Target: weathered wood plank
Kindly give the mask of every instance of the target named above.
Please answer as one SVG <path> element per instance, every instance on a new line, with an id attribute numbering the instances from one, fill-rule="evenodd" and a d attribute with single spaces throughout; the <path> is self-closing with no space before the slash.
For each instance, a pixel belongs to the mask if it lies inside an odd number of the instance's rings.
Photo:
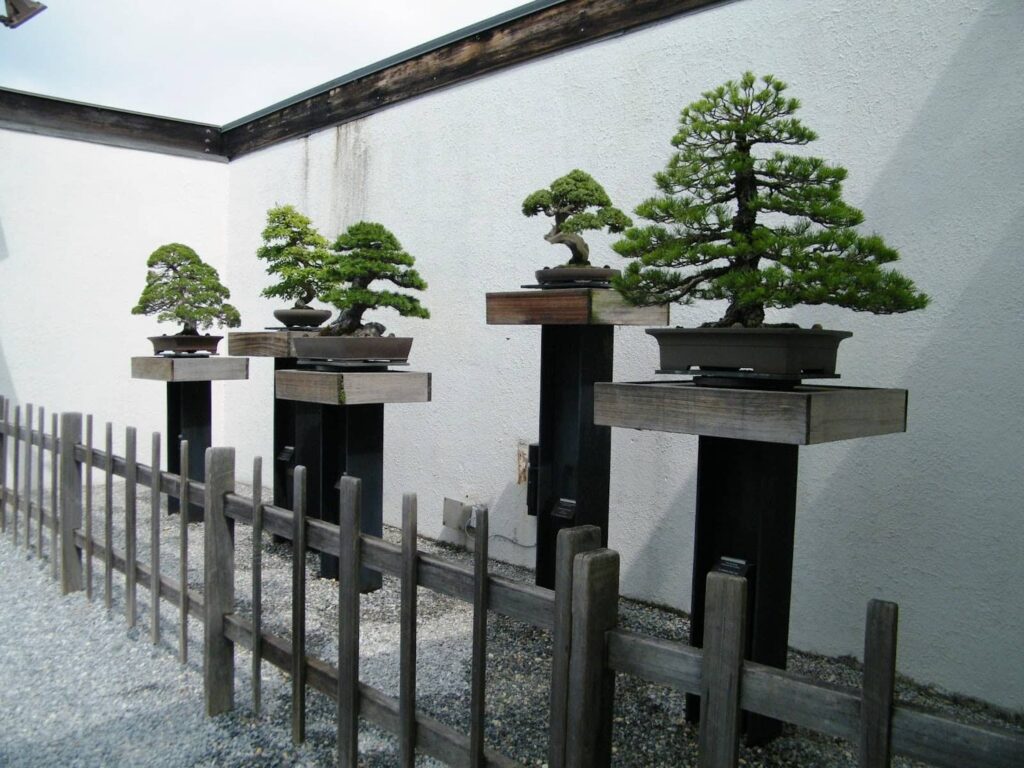
<path id="1" fill-rule="evenodd" d="M 20 496 L 20 458 L 22 450 L 20 430 L 21 420 L 21 407 L 19 404 L 15 409 L 13 444 L 13 467 L 12 482 L 13 494 L 12 519 L 12 536 L 16 542 L 17 537 L 17 520 L 19 512 Z"/>
<path id="2" fill-rule="evenodd" d="M 263 525 L 262 482 L 262 458 L 256 455 L 253 462 L 252 479 L 253 494 L 252 501 L 253 510 L 252 533 L 252 602 L 253 622 L 252 665 L 251 677 L 254 713 L 258 716 L 261 710 L 262 652 L 262 559 Z"/>
<path id="3" fill-rule="evenodd" d="M 291 722 L 292 740 L 294 744 L 301 744 L 305 739 L 306 688 L 305 667 L 306 652 L 305 631 L 306 538 L 306 500 L 307 488 L 306 467 L 296 466 L 293 476 L 294 487 L 293 494 L 294 501 L 292 547 L 292 659 Z"/>
<path id="4" fill-rule="evenodd" d="M 106 459 L 103 465 L 104 469 L 104 542 L 103 550 L 104 574 L 104 605 L 109 612 L 112 607 L 112 582 L 114 570 L 112 560 L 113 498 L 113 463 L 110 458 L 113 454 L 113 439 L 112 434 L 113 426 L 111 422 L 106 422 L 105 429 L 105 447 Z"/>
<path id="5" fill-rule="evenodd" d="M 186 382 L 232 380 L 243 380 L 248 378 L 248 359 L 244 357 L 226 357 L 216 356 L 191 358 L 148 356 L 131 358 L 131 378 L 169 382 Z"/>
<path id="6" fill-rule="evenodd" d="M 228 354 L 234 356 L 284 358 L 293 358 L 298 357 L 294 349 L 293 339 L 316 335 L 317 331 L 267 331 L 245 332 L 228 332 Z"/>
<path id="7" fill-rule="evenodd" d="M 647 636 L 621 629 L 614 629 L 608 633 L 608 666 L 615 671 L 636 676 L 655 683 L 670 686 L 681 692 L 699 694 L 700 688 L 702 661 L 702 650 L 685 644 Z"/>
<path id="8" fill-rule="evenodd" d="M 789 391 L 754 390 L 696 386 L 689 382 L 606 382 L 595 384 L 594 422 L 600 425 L 801 445 L 814 444 L 905 431 L 907 392 L 901 389 L 865 389 L 842 387 L 801 386 Z"/>
<path id="9" fill-rule="evenodd" d="M 136 585 L 137 542 L 136 519 L 137 485 L 136 428 L 126 427 L 125 470 L 125 553 L 129 565 L 126 571 L 126 620 L 129 628 L 133 628 L 137 622 Z"/>
<path id="10" fill-rule="evenodd" d="M 1024 736 L 1017 732 L 957 722 L 941 715 L 920 711 L 910 706 L 900 705 L 894 710 L 892 724 L 892 744 L 894 753 L 941 768 L 1018 768 L 1024 764 Z"/>
<path id="11" fill-rule="evenodd" d="M 568 700 L 568 681 L 572 632 L 572 590 L 573 562 L 577 554 L 599 548 L 601 544 L 601 529 L 597 526 L 588 525 L 564 529 L 558 532 L 556 543 L 554 623 L 552 639 L 552 677 L 550 697 L 550 737 L 548 763 L 551 768 L 563 768 L 565 760 L 566 724 Z"/>
<path id="12" fill-rule="evenodd" d="M 280 399 L 331 405 L 355 405 L 393 403 L 429 402 L 431 397 L 431 373 L 401 371 L 340 373 L 298 370 L 281 370 L 276 372 L 276 397 Z"/>
<path id="13" fill-rule="evenodd" d="M 53 437 L 50 447 L 51 475 L 52 480 L 51 485 L 50 502 L 52 513 L 50 529 L 51 575 L 55 580 L 60 576 L 58 572 L 62 564 L 61 550 L 58 544 L 58 534 L 60 510 L 58 503 L 58 491 L 60 486 L 58 433 L 59 427 L 58 414 L 54 413 L 51 416 L 51 432 Z"/>
<path id="14" fill-rule="evenodd" d="M 486 294 L 486 322 L 491 325 L 636 325 L 640 326 L 665 325 L 668 321 L 668 307 L 635 307 L 628 305 L 616 291 L 605 289 L 580 288 L 553 290 L 532 290 L 509 292 L 495 292 Z"/>
<path id="15" fill-rule="evenodd" d="M 224 616 L 234 611 L 234 557 L 233 524 L 224 513 L 225 494 L 234 492 L 235 480 L 235 452 L 233 448 L 217 447 L 206 450 L 206 477 L 204 503 L 204 653 L 203 661 L 204 697 L 207 717 L 234 709 L 234 645 L 224 634 Z"/>
<path id="16" fill-rule="evenodd" d="M 7 504 L 8 499 L 7 488 L 8 441 L 7 431 L 9 427 L 9 400 L 0 394 L 0 533 L 6 532 Z"/>
<path id="17" fill-rule="evenodd" d="M 179 602 L 179 662 L 186 665 L 188 656 L 188 620 L 189 616 L 188 603 L 188 514 L 179 514 L 179 583 L 180 587 Z M 179 443 L 179 478 L 188 478 L 190 469 L 189 458 L 189 441 L 182 439 Z M 188 482 L 179 483 L 179 509 L 189 509 L 190 499 L 190 486 Z"/>
<path id="18" fill-rule="evenodd" d="M 633 326 L 663 326 L 669 323 L 669 306 L 634 306 L 627 303 L 616 290 L 607 289 L 605 290 L 592 290 L 591 299 L 591 313 L 590 324 Z"/>
<path id="19" fill-rule="evenodd" d="M 83 577 L 81 555 L 75 537 L 75 531 L 81 527 L 82 517 L 82 480 L 81 465 L 75 460 L 73 449 L 76 443 L 82 442 L 82 415 L 78 413 L 63 413 L 61 417 L 60 431 L 61 469 L 60 498 L 61 556 L 62 592 L 66 594 L 83 589 Z"/>
<path id="20" fill-rule="evenodd" d="M 151 625 L 151 643 L 157 645 L 160 641 L 160 609 L 159 590 L 160 568 L 160 513 L 161 507 L 160 478 L 161 452 L 160 433 L 153 431 L 151 439 L 151 466 L 153 470 L 151 474 L 150 557 L 152 571 L 150 582 Z"/>
<path id="21" fill-rule="evenodd" d="M 27 437 L 23 444 L 19 445 L 19 452 L 23 452 L 25 467 L 22 480 L 25 486 L 17 494 L 13 518 L 12 537 L 13 543 L 17 546 L 19 538 L 18 534 L 19 530 L 20 500 L 25 498 L 26 517 L 30 514 L 31 500 L 31 489 L 30 484 L 32 463 L 31 458 L 31 432 L 33 409 L 33 405 L 28 403 L 25 410 L 26 415 Z M 16 420 L 19 431 L 17 438 L 20 442 L 20 409 L 16 414 Z M 15 469 L 15 476 L 16 490 L 19 473 L 19 466 L 16 460 Z"/>
<path id="22" fill-rule="evenodd" d="M 45 460 L 46 456 L 45 445 L 45 409 L 40 407 L 38 419 L 40 439 L 39 449 L 37 455 L 37 470 L 38 478 L 37 495 L 38 517 L 36 544 L 36 555 L 41 558 L 43 554 L 43 544 L 45 527 L 43 520 L 45 501 Z M 51 477 L 51 483 L 56 482 L 56 478 Z"/>
<path id="23" fill-rule="evenodd" d="M 488 509 L 479 509 L 476 513 L 476 529 L 474 539 L 474 584 L 470 716 L 470 750 L 469 755 L 471 768 L 480 768 L 484 763 L 484 742 L 486 699 L 486 675 L 488 607 L 489 534 Z"/>
<path id="24" fill-rule="evenodd" d="M 33 482 L 33 404 L 29 403 L 26 406 L 26 417 L 27 439 L 25 443 L 25 476 L 24 487 L 25 509 L 24 529 L 26 533 L 25 538 L 26 548 L 30 545 L 31 536 L 32 500 L 34 489 Z M 15 545 L 18 546 L 18 532 L 16 524 L 13 537 Z"/>
<path id="25" fill-rule="evenodd" d="M 892 716 L 894 699 L 898 613 L 898 606 L 894 603 L 871 599 L 868 605 L 865 637 L 864 668 L 862 691 L 859 765 L 863 768 L 888 768 L 891 760 Z"/>
<path id="26" fill-rule="evenodd" d="M 338 703 L 337 734 L 338 763 L 340 768 L 356 768 L 358 761 L 358 719 L 360 702 L 359 689 L 360 555 L 361 480 L 346 475 L 341 478 L 340 485 L 339 529 L 340 535 L 338 584 L 339 588 L 339 613 L 338 676 L 337 699 Z"/>
<path id="27" fill-rule="evenodd" d="M 746 639 L 746 580 L 741 577 L 712 571 L 707 577 L 707 587 L 703 666 L 701 685 L 701 716 L 698 741 L 700 768 L 734 768 L 738 763 L 740 720 L 740 698 L 743 658 Z"/>
<path id="28" fill-rule="evenodd" d="M 603 768 L 611 764 L 612 709 L 614 700 L 614 674 L 606 665 L 606 633 L 614 627 L 618 619 L 619 553 L 606 549 L 596 549 L 579 554 L 574 562 L 572 606 L 572 630 L 569 682 L 565 765 L 571 768 Z"/>
<path id="29" fill-rule="evenodd" d="M 416 727 L 416 672 L 417 654 L 416 649 L 417 611 L 417 498 L 415 494 L 405 493 L 402 502 L 402 554 L 400 636 L 399 729 L 400 765 L 404 768 L 415 768 Z"/>
<path id="30" fill-rule="evenodd" d="M 83 512 L 84 516 L 85 554 L 85 570 L 84 574 L 86 595 L 89 601 L 93 601 L 93 567 L 94 547 L 92 526 L 93 508 L 93 416 L 89 413 L 86 417 L 85 439 L 87 451 L 85 465 L 85 500 Z"/>

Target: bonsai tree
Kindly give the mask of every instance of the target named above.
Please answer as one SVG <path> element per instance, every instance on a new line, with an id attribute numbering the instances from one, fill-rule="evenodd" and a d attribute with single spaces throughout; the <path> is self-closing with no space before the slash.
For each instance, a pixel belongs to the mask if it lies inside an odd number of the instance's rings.
<path id="1" fill-rule="evenodd" d="M 229 290 L 221 283 L 216 269 L 202 261 L 193 249 L 179 243 L 169 243 L 158 248 L 148 257 L 146 283 L 137 305 L 131 309 L 132 314 L 156 315 L 158 322 L 181 322 L 182 328 L 178 335 L 198 335 L 199 329 L 207 329 L 215 323 L 219 326 L 236 327 L 240 324 L 240 315 L 236 308 L 225 301 L 231 296 Z"/>
<path id="2" fill-rule="evenodd" d="M 403 316 L 429 318 L 429 311 L 421 305 L 416 297 L 394 291 L 371 289 L 371 283 L 378 280 L 387 281 L 400 288 L 426 290 L 427 284 L 413 267 L 414 257 L 403 250 L 397 238 L 381 224 L 363 221 L 352 225 L 335 240 L 333 257 L 325 264 L 323 275 L 325 282 L 331 286 L 322 295 L 322 299 L 332 304 L 340 310 L 339 316 L 322 331 L 322 335 L 351 335 L 378 336 L 383 334 L 385 327 L 378 323 L 363 323 L 363 315 L 367 310 L 383 307 L 395 309 Z"/>
<path id="3" fill-rule="evenodd" d="M 267 262 L 267 273 L 278 278 L 278 282 L 263 289 L 261 295 L 270 298 L 276 297 L 294 301 L 294 309 L 306 309 L 309 303 L 324 291 L 328 285 L 324 282 L 324 264 L 330 257 L 328 242 L 312 225 L 311 220 L 289 204 L 268 209 L 266 225 L 262 233 L 263 244 L 256 252 L 257 257 Z"/>
<path id="4" fill-rule="evenodd" d="M 785 308 L 800 304 L 829 304 L 882 314 L 923 309 L 929 300 L 909 278 L 880 266 L 898 259 L 898 253 L 876 235 L 862 236 L 853 229 L 863 221 L 863 213 L 842 200 L 842 183 L 848 171 L 816 157 L 760 150 L 763 145 L 806 145 L 818 136 L 794 117 L 800 102 L 783 95 L 787 85 L 768 74 L 758 82 L 749 71 L 737 82 L 730 80 L 683 109 L 673 144 L 677 149 L 664 170 L 653 177 L 662 193 L 639 204 L 635 213 L 653 224 L 629 229 L 613 249 L 632 261 L 613 285 L 633 304 L 689 303 L 694 299 L 726 299 L 729 303 L 723 319 L 708 325 L 757 327 L 763 324 L 766 307 Z"/>
<path id="5" fill-rule="evenodd" d="M 619 233 L 632 224 L 630 218 L 613 206 L 605 190 L 592 176 L 581 170 L 576 169 L 552 182 L 549 188 L 535 191 L 524 200 L 522 206 L 523 215 L 530 217 L 542 213 L 554 219 L 552 227 L 544 239 L 552 244 L 566 245 L 572 254 L 565 266 L 589 267 L 589 248 L 580 233 L 587 230 L 601 230 L 605 228 L 612 233 Z"/>

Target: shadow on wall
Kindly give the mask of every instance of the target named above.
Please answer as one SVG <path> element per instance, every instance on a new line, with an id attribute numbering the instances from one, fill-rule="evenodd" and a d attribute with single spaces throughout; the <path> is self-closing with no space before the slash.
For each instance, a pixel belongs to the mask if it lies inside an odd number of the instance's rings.
<path id="1" fill-rule="evenodd" d="M 2 336 L 0 336 L 0 393 L 16 402 L 18 401 L 13 382 L 3 349 Z M 0 261 L 6 260 L 9 255 L 2 220 L 0 220 Z"/>
<path id="2" fill-rule="evenodd" d="M 1024 401 L 1018 389 L 1024 370 L 1018 342 L 1021 319 L 1019 253 L 1024 230 L 1019 201 L 1024 197 L 1019 160 L 1006 162 L 1024 117 L 1024 93 L 1015 64 L 1006 60 L 1006 52 L 1016 50 L 1024 30 L 1024 11 L 980 15 L 876 182 L 863 207 L 881 232 L 902 229 L 925 258 L 907 270 L 932 294 L 933 305 L 906 322 L 921 334 L 914 357 L 877 374 L 881 385 L 905 386 L 910 392 L 909 434 L 869 450 L 850 450 L 806 507 L 808 518 L 819 508 L 834 527 L 826 535 L 839 537 L 828 565 L 808 587 L 818 594 L 812 604 L 816 625 L 832 624 L 849 637 L 859 637 L 863 593 L 897 600 L 913 592 L 924 633 L 905 657 L 931 678 L 944 674 L 943 684 L 993 699 L 1009 698 L 1008 687 L 1021 682 L 976 679 L 979 671 L 962 665 L 986 639 L 952 625 L 941 637 L 934 632 L 935 611 L 957 606 L 960 624 L 976 626 L 991 617 L 999 634 L 1024 620 L 1007 595 L 984 585 L 1019 576 L 1020 531 L 1009 522 L 1024 490 L 1019 464 L 1024 434 Z M 954 647 L 973 634 L 966 647 Z"/>

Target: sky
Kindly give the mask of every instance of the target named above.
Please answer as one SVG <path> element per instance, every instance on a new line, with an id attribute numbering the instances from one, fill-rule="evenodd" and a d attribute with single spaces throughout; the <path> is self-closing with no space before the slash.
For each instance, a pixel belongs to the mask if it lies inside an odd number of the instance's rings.
<path id="1" fill-rule="evenodd" d="M 190 0 L 43 0 L 48 8 L 16 29 L 0 28 L 0 86 L 111 107 L 221 125 L 240 118 L 362 67 L 524 4 L 525 0 Z"/>

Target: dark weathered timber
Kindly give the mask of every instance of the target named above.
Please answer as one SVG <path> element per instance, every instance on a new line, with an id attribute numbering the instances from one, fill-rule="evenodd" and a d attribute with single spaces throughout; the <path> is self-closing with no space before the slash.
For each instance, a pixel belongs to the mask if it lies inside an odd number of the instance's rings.
<path id="1" fill-rule="evenodd" d="M 26 509 L 31 507 L 31 494 L 21 494 L 19 487 L 19 465 L 16 454 L 15 469 L 15 491 L 16 491 L 12 530 L 12 540 L 17 546 L 18 538 L 18 527 L 21 497 L 24 495 L 26 499 Z M 19 448 L 18 453 L 24 450 L 25 458 L 25 473 L 20 473 L 29 478 L 31 472 L 31 455 L 28 441 L 22 447 L 16 442 Z M 29 434 L 31 432 L 32 410 L 33 405 L 30 403 L 26 405 L 26 420 Z M 21 412 L 19 407 L 16 411 L 16 440 L 20 441 L 20 430 Z"/>
<path id="2" fill-rule="evenodd" d="M 488 573 L 489 535 L 488 510 L 482 509 L 476 512 L 476 529 L 474 539 L 474 585 L 471 678 L 470 719 L 470 768 L 480 768 L 484 763 L 484 749 L 486 674 L 486 643 L 488 614 Z"/>
<path id="3" fill-rule="evenodd" d="M 225 494 L 234 492 L 235 478 L 235 452 L 233 448 L 219 447 L 207 449 L 206 462 L 207 476 L 204 498 L 204 644 L 203 666 L 205 708 L 208 717 L 232 710 L 234 703 L 234 645 L 224 634 L 224 616 L 234 611 L 234 539 L 232 522 L 224 513 Z"/>
<path id="4" fill-rule="evenodd" d="M 134 427 L 126 427 L 125 486 L 125 553 L 129 566 L 126 570 L 126 620 L 129 628 L 133 628 L 137 620 L 136 587 L 137 539 L 136 522 L 137 511 L 136 506 L 137 488 L 136 431 Z"/>
<path id="5" fill-rule="evenodd" d="M 303 136 L 333 125 L 343 123 L 426 93 L 543 56 L 622 33 L 635 28 L 714 4 L 723 0 L 636 0 L 627 3 L 620 0 L 568 0 L 480 32 L 351 81 L 346 82 L 235 126 L 226 126 L 222 138 L 223 153 L 231 159 L 292 138 Z"/>
<path id="6" fill-rule="evenodd" d="M 338 711 L 337 722 L 337 751 L 339 768 L 356 768 L 358 761 L 358 718 L 360 706 L 359 683 L 360 542 L 361 505 L 363 496 L 361 479 L 349 476 L 341 477 L 339 495 L 339 566 L 338 573 L 339 595 L 338 683 L 337 692 Z"/>
<path id="7" fill-rule="evenodd" d="M 404 768 L 414 768 L 415 762 L 416 728 L 416 673 L 417 583 L 417 498 L 415 494 L 405 493 L 402 502 L 402 556 L 400 638 L 399 729 L 400 765 Z"/>
<path id="8" fill-rule="evenodd" d="M 131 112 L 0 88 L 0 128 L 140 150 L 223 161 L 227 160 L 220 152 L 220 129 L 216 126 Z"/>
<path id="9" fill-rule="evenodd" d="M 179 515 L 179 583 L 181 588 L 179 598 L 179 661 L 183 664 L 187 663 L 188 653 L 188 528 L 188 515 Z M 190 509 L 190 487 L 188 482 L 180 483 L 180 478 L 188 478 L 190 469 L 190 447 L 187 440 L 183 440 L 179 443 L 179 508 Z"/>
<path id="10" fill-rule="evenodd" d="M 36 550 L 37 557 L 42 557 L 44 533 L 43 515 L 45 496 L 45 484 L 44 480 L 45 470 L 45 460 L 46 454 L 44 445 L 45 439 L 45 409 L 40 407 L 38 420 L 39 426 L 40 442 L 37 457 L 38 482 L 37 489 L 38 523 L 37 527 Z M 56 481 L 55 477 L 51 479 L 51 483 Z"/>
<path id="11" fill-rule="evenodd" d="M 645 307 L 635 307 L 627 304 L 617 292 L 609 289 L 571 288 L 555 290 L 533 290 L 486 293 L 486 322 L 492 325 L 636 325 L 640 326 L 665 325 L 668 320 L 668 308 L 663 306 Z"/>
<path id="12" fill-rule="evenodd" d="M 706 582 L 707 588 L 703 665 L 701 685 L 702 715 L 698 740 L 700 768 L 733 768 L 737 765 L 739 745 L 741 676 L 745 647 L 746 619 L 746 580 L 741 577 L 723 573 L 712 572 L 708 574 Z"/>
<path id="13" fill-rule="evenodd" d="M 25 456 L 25 476 L 24 483 L 25 515 L 24 523 L 26 548 L 30 543 L 32 511 L 33 483 L 33 406 L 30 402 L 26 407 L 26 417 L 27 439 L 24 446 Z M 16 547 L 18 544 L 18 531 L 16 526 L 13 537 Z"/>
<path id="14" fill-rule="evenodd" d="M 51 433 L 53 438 L 50 445 L 51 475 L 52 480 L 51 485 L 50 502 L 53 513 L 51 518 L 50 529 L 51 575 L 54 580 L 58 579 L 62 560 L 58 543 L 58 534 L 60 510 L 58 505 L 59 473 L 59 443 L 58 439 L 59 419 L 58 414 L 54 413 L 51 416 Z"/>
<path id="15" fill-rule="evenodd" d="M 252 550 L 252 602 L 253 624 L 252 665 L 252 691 L 254 712 L 258 716 L 261 711 L 262 649 L 262 573 L 263 516 L 262 491 L 262 457 L 256 456 L 253 461 L 252 482 L 253 491 Z"/>
<path id="16" fill-rule="evenodd" d="M 85 500 L 83 512 L 84 517 L 85 553 L 85 570 L 84 574 L 86 595 L 90 602 L 93 598 L 93 561 L 94 551 L 92 531 L 93 493 L 93 416 L 89 413 L 86 417 L 85 437 L 87 450 L 85 465 Z M 42 525 L 40 525 L 40 538 L 41 536 Z"/>
<path id="17" fill-rule="evenodd" d="M 606 633 L 617 624 L 619 591 L 619 554 L 606 548 L 579 553 L 574 562 L 572 608 L 572 645 L 570 661 L 565 765 L 569 768 L 605 768 L 611 764 L 611 734 L 615 676 L 605 663 L 607 650 Z"/>
<path id="18" fill-rule="evenodd" d="M 65 413 L 61 415 L 60 436 L 61 460 L 60 505 L 60 518 L 62 546 L 61 550 L 62 574 L 61 585 L 63 594 L 83 589 L 83 579 L 81 555 L 75 539 L 75 531 L 81 527 L 82 515 L 82 474 L 81 465 L 74 459 L 73 446 L 81 441 L 82 433 L 82 415 L 78 413 Z"/>
<path id="19" fill-rule="evenodd" d="M 292 547 L 292 651 L 291 730 L 293 743 L 297 745 L 305 741 L 306 687 L 305 671 L 306 645 L 305 631 L 306 543 L 306 497 L 307 479 L 305 466 L 296 466 L 294 473 L 294 499 Z"/>
<path id="20" fill-rule="evenodd" d="M 105 451 L 106 457 L 103 463 L 104 471 L 104 538 L 103 551 L 104 573 L 104 606 L 110 612 L 112 605 L 112 583 L 114 567 L 112 562 L 113 496 L 113 461 L 109 458 L 113 456 L 113 426 L 111 422 L 106 422 L 105 429 Z"/>
<path id="21" fill-rule="evenodd" d="M 155 645 L 159 644 L 160 638 L 160 610 L 159 589 L 160 567 L 160 517 L 161 501 L 159 468 L 161 464 L 161 451 L 160 436 L 159 432 L 153 432 L 151 438 L 151 465 L 156 471 L 151 472 L 150 558 L 152 571 L 150 585 L 151 627 L 151 642 Z"/>
<path id="22" fill-rule="evenodd" d="M 1019 732 L 955 722 L 941 715 L 918 711 L 909 706 L 897 706 L 893 716 L 893 752 L 941 768 L 1020 768 L 1024 763 L 1024 737 Z"/>
<path id="23" fill-rule="evenodd" d="M 599 548 L 601 544 L 601 529 L 595 526 L 579 526 L 558 531 L 555 567 L 555 588 L 554 627 L 552 635 L 552 677 L 550 697 L 550 733 L 548 765 L 552 768 L 563 768 L 565 760 L 566 723 L 568 700 L 568 681 L 572 632 L 572 589 L 573 563 L 577 554 Z"/>
<path id="24" fill-rule="evenodd" d="M 868 604 L 865 637 L 864 668 L 862 687 L 861 722 L 859 764 L 860 768 L 888 768 L 891 760 L 892 720 L 895 686 L 895 677 L 897 642 L 898 607 L 895 603 L 872 599 Z"/>
<path id="25" fill-rule="evenodd" d="M 21 406 L 15 406 L 14 431 L 13 454 L 13 485 L 12 528 L 13 537 L 16 541 L 17 535 L 17 522 L 20 499 L 20 459 L 21 449 L 20 440 Z"/>
<path id="26" fill-rule="evenodd" d="M 6 397 L 0 395 L 0 420 L 2 420 L 2 428 L 0 428 L 0 533 L 6 532 L 7 500 L 7 487 L 8 441 L 7 435 L 9 408 L 9 403 Z"/>
<path id="27" fill-rule="evenodd" d="M 171 381 L 166 384 L 167 430 L 168 440 L 172 444 L 181 439 L 189 444 L 189 478 L 201 482 L 205 477 L 205 451 L 212 445 L 211 416 L 211 384 L 209 380 L 194 381 Z M 203 520 L 203 509 L 197 504 L 191 504 L 187 509 L 190 523 Z M 168 471 L 180 475 L 179 455 L 171 450 L 168 455 Z M 168 503 L 168 514 L 180 513 L 178 500 L 170 496 Z"/>

